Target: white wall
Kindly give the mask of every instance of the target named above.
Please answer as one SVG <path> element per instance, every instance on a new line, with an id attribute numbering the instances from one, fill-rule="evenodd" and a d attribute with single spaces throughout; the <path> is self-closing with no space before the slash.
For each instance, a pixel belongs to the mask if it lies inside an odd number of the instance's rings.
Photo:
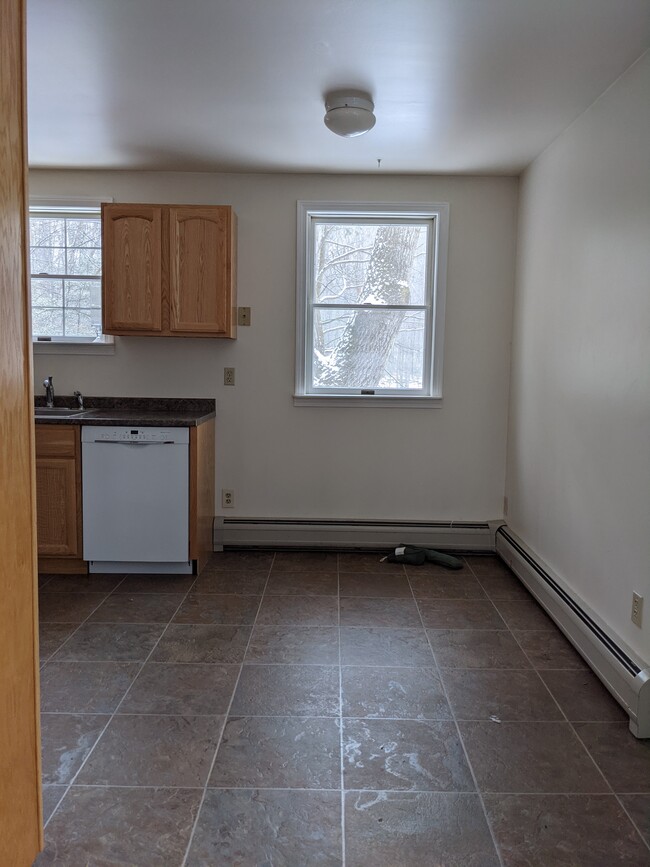
<path id="1" fill-rule="evenodd" d="M 523 177 L 519 210 L 519 237 L 507 475 L 508 521 L 513 530 L 575 590 L 633 649 L 650 661 L 650 100 L 650 53 L 625 74 L 530 166 Z M 629 621 L 633 589 L 645 595 L 645 625 L 642 631 Z"/>
<path id="2" fill-rule="evenodd" d="M 76 388 L 89 395 L 217 397 L 218 401 L 217 440 L 217 488 L 234 488 L 237 508 L 229 514 L 245 516 L 486 520 L 502 515 L 515 243 L 517 180 L 512 178 L 316 176 L 175 173 L 31 172 L 30 193 L 36 196 L 109 196 L 118 201 L 232 204 L 239 218 L 239 304 L 252 307 L 252 327 L 240 329 L 237 341 L 117 337 L 114 357 L 35 356 L 35 381 L 39 386 L 45 375 L 53 374 L 57 393 L 69 394 Z M 450 221 L 443 408 L 433 409 L 293 407 L 296 250 L 295 246 L 296 200 L 449 201 Z M 236 388 L 223 388 L 223 366 L 236 367 Z"/>

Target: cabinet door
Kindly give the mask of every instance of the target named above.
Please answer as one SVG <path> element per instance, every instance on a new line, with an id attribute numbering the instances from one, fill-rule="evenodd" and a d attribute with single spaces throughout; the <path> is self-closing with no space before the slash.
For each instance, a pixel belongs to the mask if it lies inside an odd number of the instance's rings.
<path id="1" fill-rule="evenodd" d="M 233 235 L 232 212 L 230 207 L 195 207 L 169 207 L 169 270 L 170 333 L 179 334 L 234 336 L 233 297 Z"/>
<path id="2" fill-rule="evenodd" d="M 50 457 L 36 459 L 37 518 L 38 554 L 44 557 L 76 557 L 81 556 L 79 541 L 80 534 L 76 463 L 75 458 L 62 458 Z"/>
<path id="3" fill-rule="evenodd" d="M 120 204 L 116 205 L 104 205 L 102 211 L 103 253 L 103 329 L 105 333 L 150 333 L 161 332 L 161 262 L 162 208 L 149 206 Z"/>

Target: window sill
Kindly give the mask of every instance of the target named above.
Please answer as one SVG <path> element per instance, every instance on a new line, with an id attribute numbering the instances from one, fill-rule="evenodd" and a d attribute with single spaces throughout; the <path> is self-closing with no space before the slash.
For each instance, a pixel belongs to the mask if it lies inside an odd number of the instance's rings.
<path id="1" fill-rule="evenodd" d="M 44 341 L 32 341 L 34 355 L 46 354 L 47 355 L 114 355 L 115 351 L 115 343 L 111 338 L 110 341 L 81 343 L 82 342 Z"/>
<path id="2" fill-rule="evenodd" d="M 427 408 L 440 408 L 442 404 L 442 397 L 395 395 L 391 396 L 371 395 L 344 395 L 339 394 L 331 396 L 317 395 L 293 395 L 293 406 L 309 405 L 314 406 L 357 407 Z"/>

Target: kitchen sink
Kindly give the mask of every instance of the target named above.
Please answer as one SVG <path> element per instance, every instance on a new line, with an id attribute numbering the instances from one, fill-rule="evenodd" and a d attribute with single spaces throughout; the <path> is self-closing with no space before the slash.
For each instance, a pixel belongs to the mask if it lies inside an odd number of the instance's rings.
<path id="1" fill-rule="evenodd" d="M 60 407 L 35 407 L 35 416 L 49 416 L 60 417 L 77 416 L 83 414 L 88 411 L 79 409 Z"/>

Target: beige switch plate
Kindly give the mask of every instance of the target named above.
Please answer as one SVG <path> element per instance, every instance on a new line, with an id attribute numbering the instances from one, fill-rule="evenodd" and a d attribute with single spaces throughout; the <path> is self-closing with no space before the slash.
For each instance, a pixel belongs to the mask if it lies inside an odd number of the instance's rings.
<path id="1" fill-rule="evenodd" d="M 238 326 L 250 326 L 251 322 L 251 307 L 238 307 Z"/>

